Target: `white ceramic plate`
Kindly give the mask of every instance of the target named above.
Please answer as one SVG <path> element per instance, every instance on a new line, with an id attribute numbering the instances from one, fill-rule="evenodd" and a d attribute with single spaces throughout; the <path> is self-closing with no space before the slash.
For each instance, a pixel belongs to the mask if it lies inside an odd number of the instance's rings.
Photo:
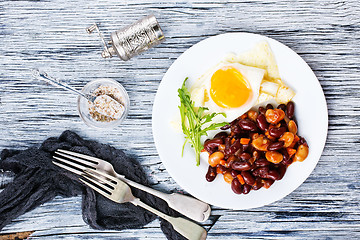
<path id="1" fill-rule="evenodd" d="M 246 209 L 264 206 L 281 199 L 293 191 L 303 183 L 314 169 L 322 153 L 326 140 L 328 125 L 328 117 L 326 101 L 321 87 L 317 78 L 304 60 L 288 47 L 275 40 L 259 35 L 247 33 L 228 33 L 208 38 L 196 44 L 183 53 L 171 66 L 163 77 L 154 101 L 152 120 L 154 141 L 159 155 L 168 172 L 181 187 L 200 200 L 219 207 L 233 209 Z M 171 124 L 178 111 L 179 99 L 177 93 L 185 78 L 189 76 L 188 86 L 209 69 L 216 64 L 229 53 L 238 53 L 248 50 L 261 40 L 267 40 L 274 53 L 279 69 L 282 80 L 295 91 L 297 95 L 292 99 L 295 103 L 295 114 L 298 122 L 299 134 L 307 140 L 310 149 L 308 157 L 304 162 L 292 164 L 288 169 L 283 179 L 274 183 L 269 189 L 261 189 L 257 191 L 252 191 L 246 195 L 236 195 L 231 189 L 230 185 L 223 180 L 222 176 L 218 176 L 213 182 L 206 182 L 205 177 L 208 168 L 207 157 L 202 158 L 200 166 L 196 166 L 194 151 L 189 144 L 185 147 L 184 156 L 181 158 L 181 151 L 184 140 L 183 134 L 175 131 Z"/>

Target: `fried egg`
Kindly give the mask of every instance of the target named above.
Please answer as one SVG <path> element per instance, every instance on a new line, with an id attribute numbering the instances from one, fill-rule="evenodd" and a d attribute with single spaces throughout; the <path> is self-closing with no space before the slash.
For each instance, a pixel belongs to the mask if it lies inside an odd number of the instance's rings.
<path id="1" fill-rule="evenodd" d="M 230 122 L 248 111 L 250 108 L 254 106 L 258 98 L 262 80 L 266 71 L 263 69 L 247 66 L 237 63 L 221 62 L 197 80 L 190 90 L 191 98 L 193 100 L 196 107 L 202 106 L 208 108 L 210 112 L 225 113 L 227 117 L 214 119 L 215 122 L 225 121 Z"/>

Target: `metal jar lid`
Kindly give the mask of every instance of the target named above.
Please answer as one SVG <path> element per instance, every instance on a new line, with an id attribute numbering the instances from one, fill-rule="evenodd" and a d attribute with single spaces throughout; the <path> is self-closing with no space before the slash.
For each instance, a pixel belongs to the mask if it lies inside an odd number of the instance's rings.
<path id="1" fill-rule="evenodd" d="M 93 25 L 87 29 L 87 32 L 90 33 L 96 29 L 98 31 L 99 35 L 103 42 L 104 46 L 104 50 L 101 55 L 105 58 L 109 58 L 115 55 L 119 56 L 122 60 L 126 61 L 142 52 L 147 50 L 159 44 L 165 40 L 164 35 L 158 22 L 154 15 L 149 15 L 133 24 L 120 30 L 111 33 L 111 41 L 108 43 L 110 47 L 107 46 L 96 24 Z"/>

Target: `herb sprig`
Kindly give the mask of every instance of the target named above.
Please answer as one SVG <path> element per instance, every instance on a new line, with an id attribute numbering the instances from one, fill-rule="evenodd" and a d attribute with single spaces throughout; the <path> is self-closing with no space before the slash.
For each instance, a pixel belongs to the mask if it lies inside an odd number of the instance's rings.
<path id="1" fill-rule="evenodd" d="M 191 100 L 189 92 L 185 85 L 188 78 L 186 78 L 183 83 L 181 88 L 178 89 L 178 95 L 180 99 L 180 106 L 179 106 L 181 118 L 181 122 L 182 130 L 185 135 L 185 140 L 182 149 L 182 156 L 186 143 L 190 142 L 195 151 L 196 157 L 196 165 L 199 166 L 200 162 L 200 153 L 203 148 L 200 140 L 203 135 L 207 135 L 207 131 L 214 130 L 227 124 L 227 122 L 217 123 L 213 123 L 208 126 L 204 128 L 203 127 L 206 123 L 210 123 L 214 117 L 218 115 L 222 115 L 226 117 L 225 113 L 214 113 L 208 114 L 204 113 L 209 109 L 205 107 L 194 107 L 194 102 Z"/>

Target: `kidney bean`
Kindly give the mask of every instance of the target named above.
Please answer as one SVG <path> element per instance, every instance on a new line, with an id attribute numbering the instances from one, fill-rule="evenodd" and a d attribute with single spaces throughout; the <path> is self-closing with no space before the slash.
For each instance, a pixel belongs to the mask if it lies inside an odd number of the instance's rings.
<path id="1" fill-rule="evenodd" d="M 204 144 L 204 146 L 205 150 L 211 154 L 212 153 L 218 149 L 216 148 L 220 147 L 218 146 L 224 143 L 223 139 L 219 138 L 214 138 L 214 139 L 206 141 Z"/>
<path id="2" fill-rule="evenodd" d="M 231 189 L 232 189 L 234 193 L 239 194 L 241 194 L 243 191 L 243 187 L 240 182 L 237 178 L 234 178 L 232 182 L 231 183 Z"/>
<path id="3" fill-rule="evenodd" d="M 274 183 L 274 180 L 270 179 L 264 179 L 262 181 L 263 183 L 263 187 L 267 189 Z"/>
<path id="4" fill-rule="evenodd" d="M 294 111 L 295 107 L 294 103 L 291 101 L 287 103 L 287 107 L 286 114 L 289 119 L 292 119 L 294 115 Z"/>
<path id="5" fill-rule="evenodd" d="M 238 174 L 239 176 L 240 172 L 233 169 L 230 171 L 230 175 L 231 174 L 233 178 L 236 178 Z"/>
<path id="6" fill-rule="evenodd" d="M 279 180 L 280 176 L 280 175 L 277 170 L 272 169 L 271 171 L 270 169 L 266 177 L 267 179 L 278 180 Z"/>
<path id="7" fill-rule="evenodd" d="M 299 145 L 304 145 L 308 147 L 308 145 L 305 139 L 306 138 L 304 138 L 300 136 L 299 135 L 300 140 L 298 141 Z"/>
<path id="8" fill-rule="evenodd" d="M 285 113 L 286 111 L 286 105 L 284 104 L 280 104 L 280 106 L 279 104 L 277 108 L 283 110 Z"/>
<path id="9" fill-rule="evenodd" d="M 265 159 L 263 158 L 259 159 L 254 162 L 254 164 L 256 167 L 260 167 L 269 166 L 271 163 Z"/>
<path id="10" fill-rule="evenodd" d="M 211 182 L 216 178 L 217 174 L 216 167 L 213 167 L 209 166 L 208 169 L 206 176 L 206 180 L 209 182 Z"/>
<path id="11" fill-rule="evenodd" d="M 245 161 L 235 161 L 237 162 L 232 162 L 232 164 L 230 165 L 232 169 L 239 171 L 241 171 L 250 170 L 252 167 L 250 163 Z"/>
<path id="12" fill-rule="evenodd" d="M 221 173 L 224 173 L 229 170 L 228 168 L 220 164 L 218 164 L 217 167 Z"/>
<path id="13" fill-rule="evenodd" d="M 266 109 L 274 109 L 273 105 L 269 103 L 269 104 L 266 105 Z"/>
<path id="14" fill-rule="evenodd" d="M 286 131 L 287 130 L 286 127 L 278 127 L 280 128 L 275 127 L 273 129 L 272 127 L 269 131 L 269 135 L 276 138 L 280 138 Z"/>
<path id="15" fill-rule="evenodd" d="M 243 186 L 243 192 L 242 190 L 243 194 L 248 194 L 250 191 L 252 187 L 251 185 L 245 184 Z"/>
<path id="16" fill-rule="evenodd" d="M 213 153 L 209 156 L 208 162 L 210 166 L 214 167 L 218 165 L 220 161 L 224 159 L 224 154 L 222 152 L 218 151 Z"/>
<path id="17" fill-rule="evenodd" d="M 252 156 L 248 153 L 245 153 L 245 152 L 241 154 L 240 157 L 242 160 L 246 161 L 250 159 L 251 157 Z"/>
<path id="18" fill-rule="evenodd" d="M 226 130 L 230 128 L 231 127 L 228 123 L 227 125 L 225 125 L 219 128 L 222 130 Z"/>
<path id="19" fill-rule="evenodd" d="M 238 140 L 234 140 L 236 141 L 231 145 L 229 149 L 226 153 L 226 154 L 230 155 L 235 153 L 236 151 L 240 149 L 241 145 L 240 143 L 240 139 L 236 139 Z"/>
<path id="20" fill-rule="evenodd" d="M 224 138 L 228 137 L 228 133 L 226 132 L 221 132 L 217 133 L 214 137 L 215 138 L 226 139 Z"/>
<path id="21" fill-rule="evenodd" d="M 269 171 L 269 167 L 267 166 L 263 167 L 259 167 L 254 170 L 253 170 L 252 174 L 257 177 L 266 178 L 267 175 Z"/>
<path id="22" fill-rule="evenodd" d="M 238 125 L 231 125 L 231 132 L 234 134 L 240 134 L 242 131 L 241 127 Z"/>
<path id="23" fill-rule="evenodd" d="M 243 152 L 247 151 L 249 148 L 250 145 L 251 147 L 251 144 L 245 144 L 241 145 L 243 146 Z"/>
<path id="24" fill-rule="evenodd" d="M 269 126 L 268 121 L 267 123 L 266 118 L 264 114 L 259 114 L 256 120 L 257 124 L 258 127 L 263 131 L 265 131 Z"/>
<path id="25" fill-rule="evenodd" d="M 252 121 L 248 119 L 240 119 L 238 125 L 239 125 L 241 129 L 248 131 L 252 131 L 253 132 L 257 130 L 257 128 L 256 124 Z"/>
<path id="26" fill-rule="evenodd" d="M 253 185 L 255 183 L 255 179 L 251 173 L 249 172 L 251 171 L 241 171 L 241 175 L 243 178 L 245 182 L 246 183 L 250 185 Z"/>
<path id="27" fill-rule="evenodd" d="M 259 107 L 258 109 L 259 113 L 265 115 L 266 111 L 267 110 L 263 107 Z"/>
<path id="28" fill-rule="evenodd" d="M 230 167 L 232 163 L 240 160 L 239 159 L 237 156 L 233 155 L 232 155 L 228 157 L 230 158 L 227 159 L 227 163 Z"/>
<path id="29" fill-rule="evenodd" d="M 257 190 L 261 188 L 263 185 L 262 178 L 258 177 L 255 179 L 255 184 L 253 184 L 252 188 L 253 190 Z"/>
<path id="30" fill-rule="evenodd" d="M 285 173 L 287 169 L 288 168 L 284 165 L 280 164 L 278 168 L 277 169 L 279 173 L 279 179 L 277 180 L 281 180 L 285 174 Z"/>
<path id="31" fill-rule="evenodd" d="M 286 150 L 287 149 L 282 149 L 281 152 L 283 156 L 283 161 L 282 159 L 281 164 L 286 165 L 290 165 L 293 161 L 293 159 L 291 158 Z"/>
<path id="32" fill-rule="evenodd" d="M 281 142 L 277 142 L 271 143 L 272 144 L 268 145 L 267 150 L 270 151 L 277 151 L 279 150 L 284 146 L 284 142 L 283 142 L 279 141 Z"/>

